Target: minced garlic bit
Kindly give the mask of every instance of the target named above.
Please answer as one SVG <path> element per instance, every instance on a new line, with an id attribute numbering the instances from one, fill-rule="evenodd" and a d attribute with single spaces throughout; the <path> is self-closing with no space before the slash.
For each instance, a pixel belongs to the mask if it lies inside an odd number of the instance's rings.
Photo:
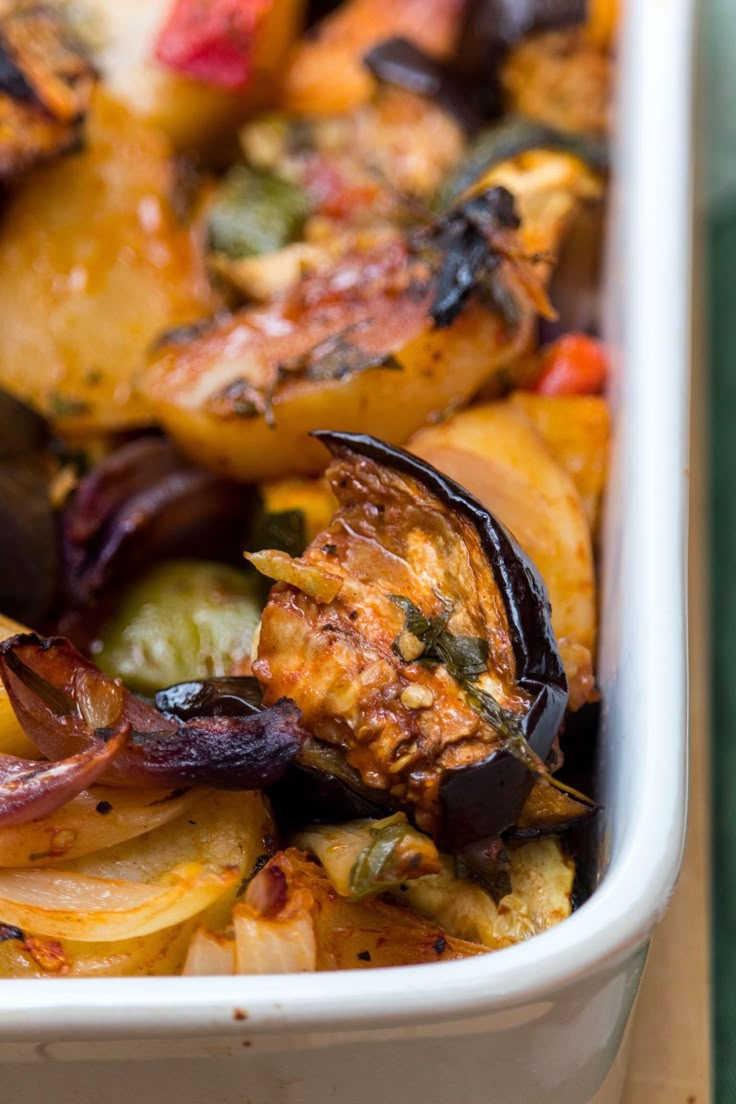
<path id="1" fill-rule="evenodd" d="M 418 637 L 408 630 L 403 630 L 399 636 L 397 642 L 397 648 L 401 656 L 405 661 L 410 662 L 420 657 L 423 653 L 425 649 L 425 645 Z"/>
<path id="2" fill-rule="evenodd" d="M 413 709 L 423 709 L 430 708 L 434 703 L 434 693 L 429 687 L 419 684 L 411 684 L 404 689 L 400 696 L 400 701 L 406 708 Z"/>

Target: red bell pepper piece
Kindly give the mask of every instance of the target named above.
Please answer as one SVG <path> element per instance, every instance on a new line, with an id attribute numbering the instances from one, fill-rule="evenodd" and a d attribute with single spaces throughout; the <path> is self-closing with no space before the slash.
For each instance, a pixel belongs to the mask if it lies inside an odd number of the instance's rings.
<path id="1" fill-rule="evenodd" d="M 603 391 L 608 377 L 608 362 L 605 350 L 599 341 L 581 334 L 568 334 L 559 338 L 543 351 L 541 373 L 531 387 L 534 392 L 550 396 L 596 394 Z"/>
<path id="2" fill-rule="evenodd" d="M 236 89 L 246 87 L 251 76 L 254 39 L 263 15 L 272 5 L 273 0 L 176 0 L 168 18 L 160 33 L 155 48 L 155 59 L 168 68 L 190 79 L 221 88 Z"/>

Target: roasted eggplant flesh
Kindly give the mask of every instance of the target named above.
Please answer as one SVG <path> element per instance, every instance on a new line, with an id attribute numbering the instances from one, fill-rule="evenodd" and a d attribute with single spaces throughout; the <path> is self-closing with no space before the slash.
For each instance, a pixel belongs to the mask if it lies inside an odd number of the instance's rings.
<path id="1" fill-rule="evenodd" d="M 262 683 L 267 704 L 287 694 L 296 701 L 313 736 L 344 749 L 348 761 L 365 783 L 413 810 L 417 825 L 453 847 L 495 835 L 514 823 L 560 725 L 567 698 L 566 682 L 549 621 L 549 606 L 542 582 L 512 539 L 474 498 L 421 461 L 368 437 L 326 433 L 318 435 L 334 456 L 327 476 L 340 505 L 334 519 L 284 577 L 282 559 L 272 564 L 273 575 L 290 579 L 274 587 L 264 613 L 254 672 Z M 315 587 L 315 575 L 329 584 L 325 590 Z M 261 552 L 260 570 L 269 567 Z"/>
<path id="2" fill-rule="evenodd" d="M 11 178 L 34 165 L 74 148 L 80 140 L 82 124 L 96 78 L 95 71 L 58 11 L 47 4 L 20 8 L 0 17 L 0 119 L 3 125 L 0 140 L 0 178 Z"/>

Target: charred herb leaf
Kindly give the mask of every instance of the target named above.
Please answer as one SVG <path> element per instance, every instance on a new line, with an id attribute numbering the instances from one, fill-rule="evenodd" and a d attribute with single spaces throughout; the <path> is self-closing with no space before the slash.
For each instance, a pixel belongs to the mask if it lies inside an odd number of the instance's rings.
<path id="1" fill-rule="evenodd" d="M 424 650 L 418 661 L 431 666 L 444 664 L 451 675 L 461 682 L 477 677 L 486 670 L 488 655 L 488 642 L 482 638 L 450 632 L 447 627 L 452 612 L 450 608 L 437 615 L 426 618 L 411 600 L 401 595 L 389 595 L 390 599 L 404 612 L 405 620 L 404 628 L 424 644 Z M 394 651 L 401 656 L 397 640 L 394 644 Z"/>
<path id="2" fill-rule="evenodd" d="M 501 254 L 491 246 L 493 235 L 501 230 L 516 230 L 520 224 L 512 194 L 504 187 L 494 187 L 474 196 L 451 210 L 433 226 L 428 235 L 417 240 L 420 247 L 439 250 L 442 258 L 435 284 L 435 295 L 429 311 L 436 328 L 448 327 L 459 314 L 471 293 L 489 279 L 501 260 Z"/>
<path id="3" fill-rule="evenodd" d="M 510 751 L 534 772 L 544 771 L 544 766 L 529 746 L 514 715 L 501 707 L 491 695 L 473 683 L 486 670 L 489 651 L 486 639 L 462 634 L 455 635 L 447 628 L 452 612 L 449 608 L 437 615 L 426 617 L 410 599 L 399 595 L 388 596 L 405 614 L 404 630 L 417 638 L 425 647 L 417 662 L 429 666 L 444 665 L 450 675 L 461 684 L 471 705 L 495 728 L 505 736 Z M 398 638 L 393 645 L 394 654 L 402 655 L 400 643 Z"/>

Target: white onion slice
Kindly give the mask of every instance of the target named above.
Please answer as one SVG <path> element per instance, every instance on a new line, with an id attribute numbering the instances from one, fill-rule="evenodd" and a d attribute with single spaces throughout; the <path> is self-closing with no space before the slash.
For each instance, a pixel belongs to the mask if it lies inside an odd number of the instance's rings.
<path id="1" fill-rule="evenodd" d="M 235 938 L 235 973 L 240 974 L 279 974 L 316 971 L 317 954 L 315 933 L 311 915 L 304 911 L 291 918 L 282 920 L 257 917 L 247 905 L 235 907 L 233 915 Z"/>
<path id="2" fill-rule="evenodd" d="M 189 946 L 182 974 L 188 976 L 213 976 L 232 975 L 235 971 L 235 941 L 233 936 L 218 934 L 200 926 L 194 934 Z"/>
<path id="3" fill-rule="evenodd" d="M 218 872 L 208 870 L 198 863 L 181 863 L 172 869 L 161 884 L 149 884 L 100 878 L 54 869 L 0 870 L 0 912 L 3 922 L 38 935 L 81 941 L 123 940 L 142 936 L 182 922 L 205 909 L 237 882 L 240 872 L 233 868 Z"/>

